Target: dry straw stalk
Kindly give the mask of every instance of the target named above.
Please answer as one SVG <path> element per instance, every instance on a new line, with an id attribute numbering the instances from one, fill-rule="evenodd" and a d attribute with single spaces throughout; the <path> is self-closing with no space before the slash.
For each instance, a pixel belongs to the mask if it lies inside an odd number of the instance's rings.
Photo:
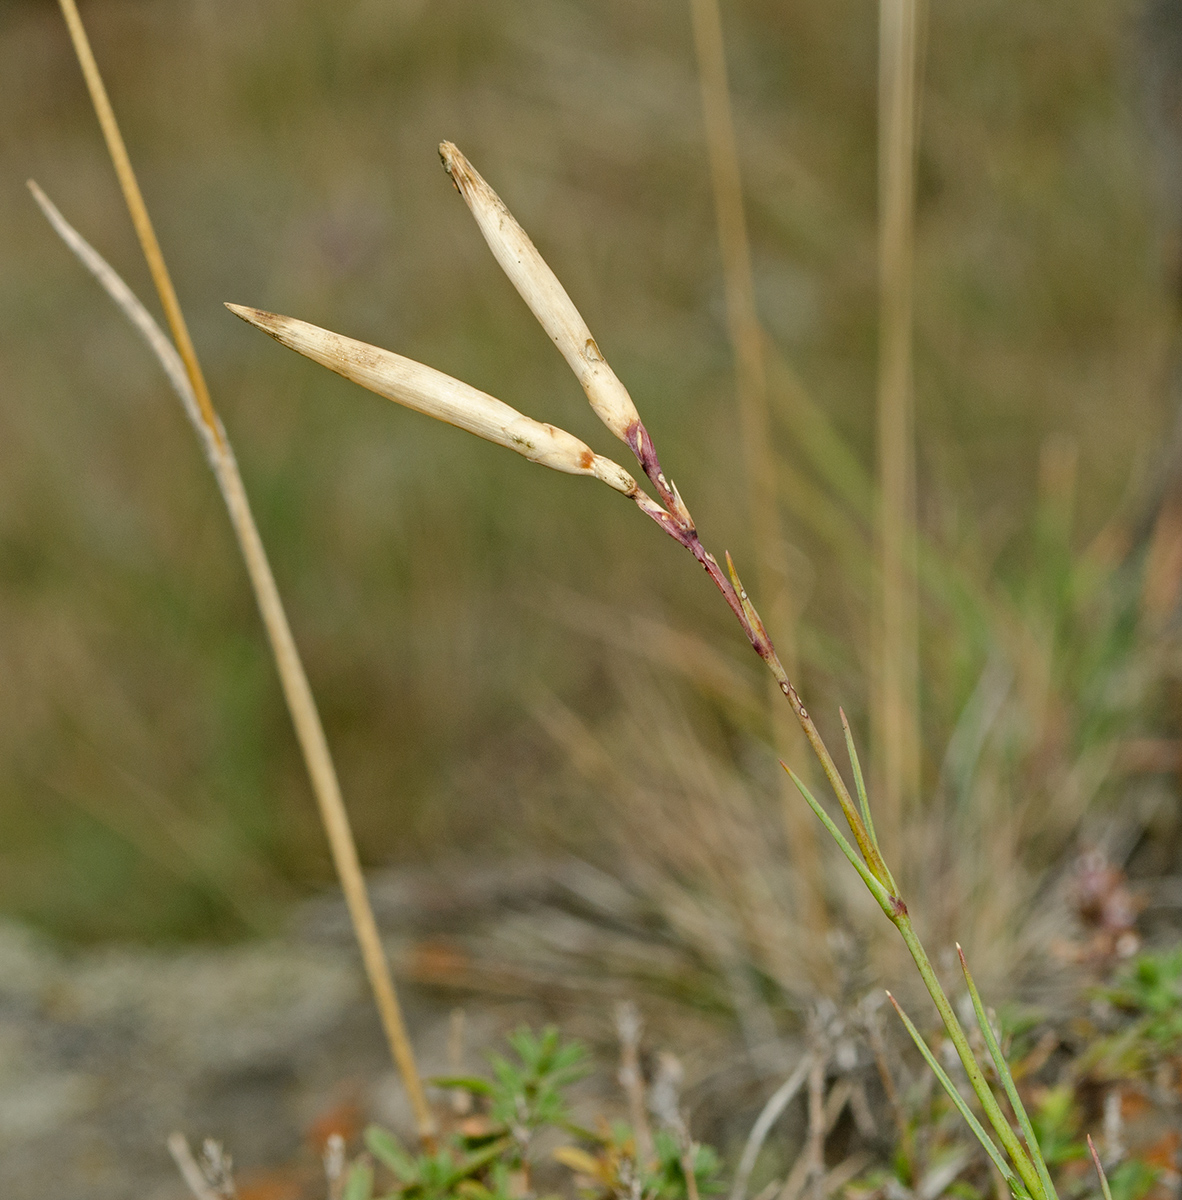
<path id="1" fill-rule="evenodd" d="M 34 195 L 57 230 L 108 291 L 155 351 L 204 445 L 224 499 L 246 565 L 298 739 L 390 1049 L 409 1096 L 420 1138 L 430 1145 L 435 1139 L 435 1121 L 427 1100 L 404 1023 L 392 975 L 368 897 L 352 832 L 324 731 L 230 444 L 213 406 L 176 294 L 88 39 L 74 0 L 59 0 L 129 210 L 174 338 L 171 343 L 119 277 L 33 186 Z"/>
<path id="2" fill-rule="evenodd" d="M 916 566 L 914 412 L 912 369 L 913 305 L 914 185 L 917 113 L 919 0 L 880 0 L 879 119 L 879 248 L 880 294 L 878 391 L 879 523 L 881 574 L 881 614 L 876 719 L 881 782 L 880 822 L 888 849 L 899 847 L 904 806 L 918 796 L 920 777 L 918 709 L 918 634 Z"/>

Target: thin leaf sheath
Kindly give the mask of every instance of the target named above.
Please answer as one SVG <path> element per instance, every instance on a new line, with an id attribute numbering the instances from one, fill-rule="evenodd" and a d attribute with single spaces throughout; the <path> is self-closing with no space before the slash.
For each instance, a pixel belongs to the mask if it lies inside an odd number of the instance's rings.
<path id="1" fill-rule="evenodd" d="M 394 353 L 296 319 L 229 303 L 227 308 L 248 323 L 262 329 L 283 344 L 369 390 L 419 412 L 451 424 L 521 454 L 529 460 L 565 473 L 596 477 L 628 497 L 639 491 L 634 478 L 612 461 L 596 454 L 578 438 L 552 425 L 529 418 L 503 402 L 441 372 Z"/>
<path id="2" fill-rule="evenodd" d="M 496 260 L 575 373 L 594 411 L 615 436 L 629 443 L 629 432 L 641 419 L 628 391 L 605 360 L 580 313 L 549 266 L 503 202 L 454 144 L 445 141 L 438 149 L 445 168 L 472 213 Z"/>

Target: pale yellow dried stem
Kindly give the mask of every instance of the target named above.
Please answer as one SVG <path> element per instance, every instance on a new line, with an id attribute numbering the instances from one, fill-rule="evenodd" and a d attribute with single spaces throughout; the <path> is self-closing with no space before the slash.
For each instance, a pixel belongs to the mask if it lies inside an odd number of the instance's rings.
<path id="1" fill-rule="evenodd" d="M 404 1021 L 388 961 L 370 903 L 351 828 L 322 725 L 249 504 L 237 466 L 217 474 L 252 583 L 280 676 L 283 690 L 299 740 L 366 971 L 392 1055 L 410 1099 L 421 1141 L 432 1145 L 437 1125 L 425 1094 Z"/>
<path id="2" fill-rule="evenodd" d="M 876 757 L 879 769 L 878 828 L 887 854 L 899 852 L 904 806 L 919 794 L 920 768 L 918 717 L 918 622 L 917 609 L 914 423 L 912 374 L 914 199 L 918 58 L 918 0 L 880 0 L 879 155 L 880 291 L 878 413 L 878 447 L 880 486 L 879 528 L 881 572 L 881 623 L 879 633 L 877 694 L 874 708 Z"/>
<path id="3" fill-rule="evenodd" d="M 221 437 L 206 383 L 168 271 L 99 70 L 74 0 L 59 1 L 122 192 L 174 340 L 190 380 L 197 406 L 214 439 Z"/>
<path id="4" fill-rule="evenodd" d="M 790 677 L 797 677 L 795 626 L 798 614 L 791 595 L 778 503 L 777 462 L 772 446 L 763 330 L 758 317 L 750 248 L 743 201 L 742 182 L 727 75 L 724 42 L 718 0 L 691 0 L 691 11 L 724 280 L 728 332 L 734 354 L 743 451 L 747 469 L 749 519 L 756 552 L 757 584 L 776 635 L 778 652 Z M 796 900 L 803 921 L 817 933 L 818 956 L 813 968 L 828 980 L 832 973 L 823 949 L 829 921 L 825 905 L 822 863 L 815 823 L 785 775 L 782 785 L 782 804 L 790 851 L 800 879 Z M 769 711 L 777 752 L 785 760 L 803 765 L 807 760 L 799 727 L 784 706 L 775 679 L 768 684 Z"/>
<path id="5" fill-rule="evenodd" d="M 131 216 L 176 344 L 170 345 L 148 313 L 113 270 L 71 229 L 67 240 L 145 337 L 160 359 L 204 443 L 245 562 L 325 829 L 333 858 L 392 1055 L 407 1090 L 422 1141 L 433 1145 L 436 1127 L 406 1030 L 389 966 L 368 897 L 350 825 L 322 725 L 228 439 L 212 402 L 124 143 L 74 0 L 59 0 Z M 59 213 L 54 221 L 55 228 L 69 227 Z M 178 353 L 184 372 L 176 370 Z"/>

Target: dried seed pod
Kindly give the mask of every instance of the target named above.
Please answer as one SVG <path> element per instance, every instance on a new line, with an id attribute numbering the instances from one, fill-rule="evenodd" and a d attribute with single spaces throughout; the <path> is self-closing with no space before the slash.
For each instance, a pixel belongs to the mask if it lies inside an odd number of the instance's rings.
<path id="1" fill-rule="evenodd" d="M 594 411 L 614 435 L 632 447 L 640 417 L 630 395 L 605 360 L 587 326 L 556 276 L 499 197 L 452 142 L 440 144 L 440 156 L 447 171 L 472 213 L 499 264 L 569 364 L 583 388 Z"/>
<path id="2" fill-rule="evenodd" d="M 624 495 L 632 496 L 638 491 L 636 481 L 618 464 L 594 453 L 585 443 L 562 429 L 531 419 L 501 401 L 439 371 L 389 351 L 335 333 L 297 319 L 248 307 L 226 304 L 235 315 L 266 332 L 285 345 L 370 390 L 414 410 L 456 426 L 512 450 L 532 461 L 562 472 L 596 477 Z"/>

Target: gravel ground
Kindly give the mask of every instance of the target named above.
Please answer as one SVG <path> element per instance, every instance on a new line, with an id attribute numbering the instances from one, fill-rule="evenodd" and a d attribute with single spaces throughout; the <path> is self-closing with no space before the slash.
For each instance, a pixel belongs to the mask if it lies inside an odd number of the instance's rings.
<path id="1" fill-rule="evenodd" d="M 292 1200 L 321 1192 L 314 1143 L 330 1122 L 357 1127 L 372 1118 L 411 1136 L 409 1111 L 389 1061 L 340 902 L 328 896 L 300 907 L 285 938 L 239 946 L 165 951 L 123 948 L 63 951 L 14 923 L 0 923 L 0 1195 L 6 1200 L 179 1200 L 186 1195 L 164 1146 L 169 1132 L 180 1129 L 195 1143 L 214 1136 L 231 1151 L 244 1200 Z M 612 957 L 604 937 L 626 947 L 629 941 L 570 911 L 570 868 L 531 865 L 507 870 L 454 872 L 448 878 L 399 875 L 374 881 L 374 901 L 401 977 L 435 982 L 401 985 L 407 1019 L 426 1074 L 449 1073 L 449 1033 L 456 1004 L 465 1006 L 464 1070 L 479 1069 L 485 1051 L 516 1025 L 561 1019 L 564 1029 L 612 1055 L 611 995 L 627 994 L 629 984 L 572 973 L 571 963 Z M 678 1018 L 691 1078 L 727 1059 L 731 1048 L 718 1029 Z M 484 944 L 505 946 L 514 970 L 493 974 L 466 955 L 473 933 Z M 582 1100 L 605 1103 L 593 1090 L 612 1085 L 610 1069 L 588 1084 Z M 641 941 L 630 953 L 638 962 L 647 954 Z M 646 1006 L 660 1027 L 659 1001 Z"/>

